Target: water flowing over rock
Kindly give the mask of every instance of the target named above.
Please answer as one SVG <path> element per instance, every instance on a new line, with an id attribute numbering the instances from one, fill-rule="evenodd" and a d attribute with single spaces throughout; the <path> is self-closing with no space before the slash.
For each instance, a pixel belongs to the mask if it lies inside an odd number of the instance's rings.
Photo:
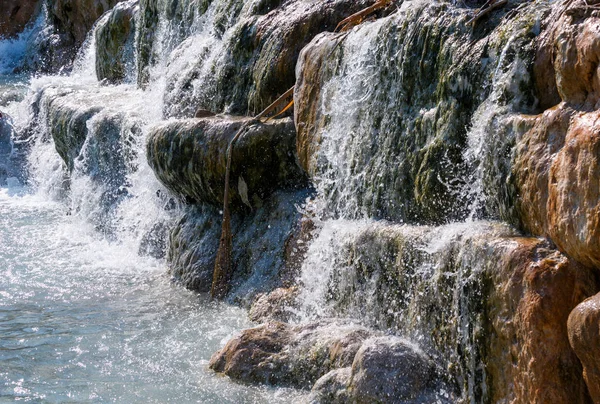
<path id="1" fill-rule="evenodd" d="M 32 21 L 36 14 L 40 12 L 40 6 L 42 2 L 38 0 L 22 1 L 24 0 L 4 0 L 2 3 L 2 13 L 0 13 L 0 39 L 4 39 L 14 37 L 23 31 L 26 25 Z"/>
<path id="2" fill-rule="evenodd" d="M 245 123 L 252 118 L 214 117 L 210 118 L 170 121 L 152 130 L 148 143 L 148 161 L 161 182 L 176 194 L 195 202 L 205 202 L 219 207 L 223 205 L 224 183 L 226 168 L 226 153 L 230 141 Z M 230 199 L 233 206 L 251 208 L 261 205 L 263 200 L 275 190 L 288 187 L 296 188 L 304 186 L 304 174 L 296 162 L 294 125 L 289 118 L 262 123 L 258 121 L 247 126 L 239 139 L 234 145 L 231 166 L 231 180 Z"/>
<path id="3" fill-rule="evenodd" d="M 587 403 L 600 400 L 597 303 L 600 286 L 600 81 L 598 73 L 600 20 L 597 1 L 497 1 L 489 10 L 483 1 L 397 1 L 346 32 L 331 32 L 342 19 L 370 5 L 373 1 L 237 0 L 49 0 L 31 35 L 26 63 L 34 72 L 73 71 L 71 77 L 34 77 L 25 103 L 9 94 L 0 102 L 17 118 L 0 129 L 0 182 L 13 175 L 2 165 L 20 141 L 28 151 L 29 181 L 67 205 L 67 213 L 85 218 L 108 240 L 130 244 L 138 254 L 162 257 L 173 280 L 202 294 L 210 290 L 221 229 L 227 146 L 241 127 L 245 130 L 233 149 L 231 178 L 232 278 L 227 303 L 247 307 L 252 320 L 263 324 L 241 332 L 212 357 L 209 367 L 239 382 L 300 388 L 312 403 Z M 263 122 L 250 118 L 294 85 L 294 116 Z"/>
<path id="4" fill-rule="evenodd" d="M 118 3 L 110 12 L 108 17 L 99 22 L 99 26 L 95 33 L 96 49 L 96 73 L 98 80 L 105 80 L 110 83 L 120 83 L 124 81 L 134 82 L 136 73 L 135 62 L 135 51 L 134 46 L 135 40 L 136 20 L 139 9 L 138 0 Z"/>
<path id="5" fill-rule="evenodd" d="M 363 7 L 365 3 L 361 1 L 336 0 L 325 2 L 288 1 L 281 4 L 265 1 L 243 3 L 230 1 L 225 1 L 207 11 L 205 3 L 190 4 L 187 8 L 181 7 L 188 2 L 169 6 L 170 2 L 149 2 L 142 19 L 142 29 L 138 46 L 140 53 L 140 79 L 148 78 L 147 69 L 160 58 L 159 54 L 167 49 L 174 49 L 172 58 L 167 67 L 167 86 L 165 96 L 165 116 L 191 117 L 197 107 L 218 112 L 253 115 L 261 111 L 294 84 L 295 63 L 301 48 L 315 35 L 325 29 L 332 30 L 341 19 Z M 167 38 L 157 35 L 158 20 L 167 20 Z M 201 14 L 202 26 L 186 25 L 193 20 L 187 13 Z M 184 24 L 176 23 L 180 17 Z M 196 60 L 190 60 L 190 55 L 194 55 Z"/>
<path id="6" fill-rule="evenodd" d="M 510 149 L 514 143 L 515 133 L 505 129 L 502 137 L 491 135 L 511 124 L 502 122 L 513 112 L 533 112 L 535 107 L 530 61 L 535 51 L 532 41 L 544 10 L 543 6 L 526 8 L 507 24 L 492 25 L 500 20 L 494 19 L 489 30 L 472 32 L 465 23 L 469 14 L 444 2 L 428 3 L 407 2 L 398 13 L 345 34 L 323 34 L 314 39 L 302 52 L 298 66 L 295 94 L 295 117 L 298 133 L 298 153 L 301 164 L 311 176 L 327 203 L 329 214 L 350 218 L 372 217 L 420 223 L 439 223 L 463 218 L 472 213 L 474 200 L 486 195 L 487 216 L 497 216 L 511 209 L 515 194 L 505 180 L 510 173 Z M 494 153 L 492 160 L 486 153 Z"/>
<path id="7" fill-rule="evenodd" d="M 70 71 L 79 49 L 84 42 L 88 34 L 100 16 L 117 4 L 121 0 L 47 0 L 47 19 L 48 25 L 42 29 L 31 39 L 30 51 L 25 64 L 29 70 L 51 73 Z"/>

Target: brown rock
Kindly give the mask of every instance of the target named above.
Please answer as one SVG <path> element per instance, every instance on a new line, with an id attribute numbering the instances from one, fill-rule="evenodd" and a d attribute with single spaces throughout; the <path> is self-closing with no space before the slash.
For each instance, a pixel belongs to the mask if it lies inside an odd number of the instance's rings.
<path id="1" fill-rule="evenodd" d="M 513 170 L 520 193 L 519 208 L 524 227 L 531 233 L 548 236 L 563 251 L 581 263 L 589 267 L 600 268 L 600 177 L 600 157 L 599 112 L 578 112 L 569 107 L 565 102 L 558 106 L 546 111 L 536 119 L 534 127 L 522 137 L 518 144 L 516 163 Z"/>
<path id="2" fill-rule="evenodd" d="M 121 0 L 50 0 L 49 10 L 51 18 L 60 32 L 68 34 L 73 41 L 72 46 L 77 48 L 82 44 L 93 25 L 102 14 L 110 9 Z"/>
<path id="3" fill-rule="evenodd" d="M 352 372 L 349 389 L 353 403 L 362 404 L 398 401 L 407 402 L 418 397 L 427 390 L 429 385 L 434 378 L 435 366 L 429 357 L 415 346 L 407 341 L 397 337 L 380 337 L 370 339 L 366 341 L 356 355 L 352 365 Z"/>
<path id="4" fill-rule="evenodd" d="M 599 349 L 600 345 L 600 293 L 587 299 L 578 305 L 569 315 L 568 322 L 569 340 L 574 350 L 581 361 L 583 368 L 583 376 L 586 382 L 589 392 L 594 403 L 600 403 L 600 353 Z"/>
<path id="5" fill-rule="evenodd" d="M 599 112 L 594 110 L 599 107 L 600 93 L 600 18 L 592 17 L 591 10 L 574 2 L 567 2 L 568 8 L 564 10 L 564 5 L 557 6 L 552 17 L 556 21 L 544 35 L 536 63 L 536 67 L 539 74 L 538 87 L 546 85 L 548 91 L 542 91 L 542 104 L 551 105 L 555 99 L 553 85 L 563 101 L 533 119 L 532 128 L 519 139 L 513 172 L 520 197 L 517 203 L 523 227 L 529 232 L 549 237 L 562 251 L 588 267 L 600 268 L 600 132 Z M 549 54 L 554 56 L 554 63 L 550 64 Z M 549 77 L 554 74 L 554 84 Z"/>
<path id="6" fill-rule="evenodd" d="M 224 348 L 213 355 L 209 364 L 210 368 L 218 372 L 222 372 L 234 379 L 249 382 L 288 385 L 303 388 L 309 388 L 321 377 L 333 369 L 350 366 L 363 341 L 375 333 L 359 325 L 340 325 L 333 322 L 322 322 L 296 326 L 275 322 L 271 322 L 255 328 L 244 330 L 240 336 L 228 342 Z"/>
<path id="7" fill-rule="evenodd" d="M 30 0 L 26 1 L 20 0 L 2 0 L 0 7 L 0 38 L 11 38 L 23 31 L 27 23 L 31 21 L 34 16 L 39 12 L 40 0 Z"/>
<path id="8" fill-rule="evenodd" d="M 309 175 L 314 175 L 317 168 L 313 158 L 316 154 L 320 141 L 318 128 L 322 125 L 325 118 L 322 113 L 320 103 L 321 98 L 322 84 L 331 72 L 326 68 L 329 56 L 344 38 L 344 34 L 323 33 L 319 35 L 303 49 L 300 54 L 298 64 L 303 71 L 298 74 L 294 92 L 294 104 L 301 106 L 294 109 L 294 120 L 296 124 L 298 157 L 301 165 Z"/>
<path id="9" fill-rule="evenodd" d="M 531 403 L 588 403 L 589 399 L 581 373 L 581 364 L 568 342 L 567 319 L 573 307 L 586 297 L 596 292 L 598 288 L 593 271 L 582 267 L 558 252 L 547 247 L 544 242 L 537 239 L 512 239 L 519 244 L 502 257 L 497 272 L 492 274 L 495 287 L 488 303 L 492 329 L 487 333 L 491 336 L 488 367 L 491 378 L 492 402 Z"/>

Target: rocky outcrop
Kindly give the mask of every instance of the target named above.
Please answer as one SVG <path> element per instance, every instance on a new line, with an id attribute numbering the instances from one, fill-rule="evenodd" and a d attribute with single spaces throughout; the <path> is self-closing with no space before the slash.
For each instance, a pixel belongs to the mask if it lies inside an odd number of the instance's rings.
<path id="1" fill-rule="evenodd" d="M 240 336 L 229 341 L 223 349 L 213 355 L 209 366 L 214 370 L 223 373 L 236 380 L 308 388 L 314 384 L 316 380 L 333 369 L 347 367 L 351 365 L 364 340 L 374 334 L 364 327 L 326 322 L 295 326 L 277 322 L 271 322 L 261 326 L 243 331 Z"/>
<path id="2" fill-rule="evenodd" d="M 103 14 L 122 0 L 48 0 L 48 19 L 49 25 L 35 35 L 30 46 L 31 50 L 27 56 L 25 64 L 29 70 L 47 73 L 67 72 L 71 70 L 73 62 L 80 48 L 94 24 Z"/>
<path id="3" fill-rule="evenodd" d="M 266 293 L 285 284 L 288 265 L 285 246 L 301 216 L 295 206 L 300 204 L 310 195 L 306 190 L 289 192 L 277 191 L 249 213 L 233 212 L 232 217 L 233 250 L 232 259 L 234 269 L 231 283 L 233 291 L 228 298 L 249 307 L 258 293 Z M 206 292 L 210 291 L 221 229 L 222 216 L 218 208 L 203 204 L 195 204 L 185 208 L 185 213 L 172 230 L 167 255 L 167 261 L 171 275 L 190 289 Z"/>
<path id="4" fill-rule="evenodd" d="M 600 20 L 591 11 L 577 3 L 569 3 L 567 8 L 557 6 L 550 18 L 553 22 L 544 37 L 538 55 L 537 67 L 540 77 L 546 77 L 547 87 L 557 95 L 545 97 L 560 102 L 537 117 L 530 118 L 532 128 L 518 140 L 515 163 L 513 173 L 520 196 L 518 206 L 523 227 L 531 233 L 548 236 L 560 249 L 579 262 L 589 267 L 600 268 L 600 146 L 598 101 L 600 97 L 600 86 L 597 79 L 597 68 Z M 546 56 L 552 50 L 556 53 L 553 60 Z"/>
<path id="5" fill-rule="evenodd" d="M 569 338 L 571 345 L 579 358 L 583 366 L 583 375 L 591 397 L 594 403 L 600 403 L 600 356 L 598 348 L 600 345 L 600 293 L 587 299 L 578 305 L 570 314 L 568 320 L 568 324 Z"/>
<path id="6" fill-rule="evenodd" d="M 216 33 L 227 30 L 227 34 L 207 42 L 199 53 L 197 38 L 190 37 L 181 43 L 175 51 L 177 55 L 188 56 L 191 51 L 198 54 L 194 63 L 174 61 L 167 80 L 165 116 L 191 117 L 198 107 L 213 111 L 249 115 L 257 114 L 294 85 L 296 62 L 301 49 L 317 34 L 325 30 L 332 31 L 341 20 L 368 5 L 367 1 L 338 0 L 323 2 L 308 2 L 301 0 L 294 0 L 281 3 L 259 2 L 240 8 L 238 3 L 228 4 L 228 8 L 217 8 L 214 26 Z M 155 25 L 151 16 L 144 16 L 144 24 Z M 232 25 L 232 16 L 239 16 L 236 23 Z M 148 32 L 143 28 L 142 37 Z M 149 47 L 142 47 L 147 54 Z"/>
<path id="7" fill-rule="evenodd" d="M 96 48 L 96 74 L 99 81 L 105 80 L 109 83 L 113 84 L 120 83 L 124 81 L 133 81 L 135 74 L 135 52 L 134 45 L 136 25 L 136 20 L 139 9 L 138 0 L 119 3 L 111 10 L 109 15 L 100 22 L 95 34 Z"/>
<path id="8" fill-rule="evenodd" d="M 0 39 L 12 38 L 24 30 L 25 26 L 39 13 L 40 9 L 41 1 L 37 0 L 31 0 L 27 1 L 19 0 L 4 0 L 2 3 L 2 13 L 0 13 Z"/>
<path id="9" fill-rule="evenodd" d="M 161 182 L 177 195 L 190 201 L 207 203 L 221 208 L 223 200 L 227 148 L 231 140 L 245 123 L 249 122 L 252 118 L 242 118 L 217 116 L 209 118 L 169 121 L 155 128 L 151 131 L 147 145 L 148 162 Z M 239 210 L 256 208 L 275 190 L 283 188 L 301 188 L 307 185 L 304 176 L 295 159 L 295 135 L 294 126 L 290 119 L 281 119 L 263 123 L 258 121 L 252 122 L 243 129 L 243 133 L 234 146 L 231 165 L 230 190 L 231 205 Z"/>
<path id="10" fill-rule="evenodd" d="M 487 365 L 491 380 L 492 402 L 571 403 L 588 403 L 589 397 L 581 373 L 581 364 L 568 342 L 567 320 L 572 309 L 581 301 L 596 292 L 599 287 L 594 272 L 583 267 L 536 239 L 518 239 L 514 249 L 503 256 L 499 266 L 491 274 L 494 290 L 487 303 L 492 326 L 487 331 L 489 348 Z"/>
<path id="11" fill-rule="evenodd" d="M 436 380 L 434 364 L 428 356 L 412 343 L 397 337 L 377 337 L 366 340 L 356 354 L 351 368 L 337 369 L 320 378 L 313 387 L 309 402 L 314 403 L 345 403 L 350 402 L 360 404 L 394 402 L 413 404 L 429 402 L 450 403 L 449 398 L 435 392 L 440 386 Z"/>
<path id="12" fill-rule="evenodd" d="M 300 280 L 303 285 L 298 298 L 300 311 L 325 316 L 333 314 L 362 319 L 373 327 L 392 329 L 399 335 L 410 336 L 444 368 L 448 380 L 454 381 L 456 390 L 466 392 L 477 402 L 521 402 L 586 403 L 587 395 L 579 361 L 569 344 L 566 327 L 568 314 L 580 301 L 595 293 L 599 287 L 593 271 L 582 266 L 557 251 L 543 239 L 517 237 L 506 227 L 479 223 L 436 228 L 384 225 L 376 223 L 358 225 L 343 221 L 324 227 L 309 249 Z"/>
<path id="13" fill-rule="evenodd" d="M 327 33 L 318 36 L 302 50 L 297 67 L 297 78 L 294 96 L 299 160 L 327 202 L 328 209 L 351 219 L 368 217 L 420 224 L 439 224 L 451 220 L 461 220 L 470 214 L 498 216 L 510 211 L 516 196 L 506 179 L 510 173 L 510 153 L 498 153 L 512 148 L 516 135 L 509 119 L 513 112 L 535 112 L 535 91 L 529 62 L 534 57 L 535 47 L 531 39 L 537 28 L 531 24 L 548 8 L 542 5 L 527 7 L 503 22 L 494 12 L 486 23 L 489 29 L 472 32 L 466 23 L 472 16 L 469 10 L 455 8 L 448 2 L 405 2 L 399 12 L 370 24 L 366 23 L 344 35 Z"/>

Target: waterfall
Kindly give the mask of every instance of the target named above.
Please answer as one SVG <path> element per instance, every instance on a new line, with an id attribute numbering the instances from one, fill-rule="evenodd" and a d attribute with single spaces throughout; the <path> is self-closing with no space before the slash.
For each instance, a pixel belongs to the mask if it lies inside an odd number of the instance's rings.
<path id="1" fill-rule="evenodd" d="M 32 200 L 52 201 L 51 216 L 83 240 L 66 243 L 71 252 L 97 243 L 101 252 L 80 262 L 98 259 L 126 283 L 142 283 L 134 263 L 149 267 L 152 289 L 157 283 L 152 270 L 167 272 L 182 285 L 204 293 L 210 286 L 222 215 L 221 171 L 230 130 L 234 134 L 242 121 L 233 115 L 254 116 L 286 90 L 295 72 L 295 121 L 254 122 L 239 143 L 232 210 L 234 272 L 227 304 L 206 302 L 203 295 L 185 295 L 185 305 L 201 304 L 211 318 L 200 326 L 209 340 L 198 363 L 208 364 L 206 353 L 251 323 L 229 312 L 231 303 L 250 308 L 251 318 L 266 322 L 224 346 L 221 359 L 211 359 L 211 368 L 247 382 L 266 381 L 330 394 L 356 394 L 362 355 L 386 346 L 423 364 L 423 386 L 411 399 L 482 403 L 510 398 L 511 376 L 504 375 L 514 340 L 541 330 L 518 329 L 521 319 L 512 319 L 526 293 L 527 271 L 546 265 L 567 268 L 568 257 L 540 238 L 524 237 L 518 212 L 514 165 L 518 141 L 532 125 L 530 115 L 541 113 L 533 71 L 538 39 L 552 4 L 528 3 L 492 14 L 488 23 L 469 23 L 475 11 L 448 1 L 405 1 L 377 11 L 374 17 L 343 33 L 330 33 L 341 18 L 372 4 L 345 0 L 322 2 L 250 0 L 127 0 L 97 18 L 66 74 L 30 76 L 27 95 L 3 96 L 5 85 L 0 77 L 0 108 L 11 117 L 11 156 L 23 156 L 17 178 L 35 194 Z M 41 63 L 32 50 L 53 35 L 46 8 L 16 39 L 0 41 L 0 75 Z M 309 393 L 260 388 L 251 397 L 281 399 Z M 236 400 L 235 394 L 214 395 L 210 390 L 207 401 Z M 114 290 L 124 291 L 107 277 L 96 278 Z M 190 316 L 182 332 L 190 333 L 198 316 Z M 219 310 L 229 313 L 226 326 L 219 326 Z M 188 293 L 159 284 L 161 293 Z M 0 208 L 14 205 L 1 191 Z M 227 349 L 249 349 L 241 355 L 228 354 Z M 129 270 L 118 273 L 120 258 Z"/>

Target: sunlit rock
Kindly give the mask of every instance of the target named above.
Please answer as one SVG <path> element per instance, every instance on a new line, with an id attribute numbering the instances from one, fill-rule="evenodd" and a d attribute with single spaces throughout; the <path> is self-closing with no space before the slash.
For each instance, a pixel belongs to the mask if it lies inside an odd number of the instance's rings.
<path id="1" fill-rule="evenodd" d="M 600 353 L 599 349 L 600 345 L 600 293 L 587 299 L 578 305 L 569 315 L 568 322 L 569 339 L 572 346 L 580 360 L 583 366 L 583 375 L 587 385 L 589 392 L 594 403 L 600 403 Z"/>
<path id="2" fill-rule="evenodd" d="M 523 228 L 534 234 L 548 236 L 562 251 L 586 266 L 600 268 L 600 157 L 599 114 L 597 110 L 600 97 L 597 68 L 600 19 L 592 16 L 588 10 L 572 4 L 566 11 L 560 7 L 554 12 L 560 17 L 551 30 L 554 40 L 552 44 L 556 54 L 553 66 L 556 90 L 562 102 L 536 117 L 531 117 L 532 128 L 520 137 L 517 144 L 515 163 L 513 173 L 519 194 L 518 206 Z"/>
<path id="3" fill-rule="evenodd" d="M 289 320 L 292 315 L 295 300 L 298 293 L 298 287 L 290 287 L 288 288 L 278 288 L 268 293 L 260 295 L 253 303 L 249 311 L 249 316 L 250 320 L 256 322 L 277 321 L 281 321 L 285 322 Z"/>
<path id="4" fill-rule="evenodd" d="M 223 199 L 227 148 L 231 140 L 249 118 L 225 117 L 169 121 L 152 129 L 148 142 L 147 149 L 148 162 L 161 182 L 177 195 L 189 201 L 208 203 L 218 207 L 222 207 Z M 306 186 L 303 172 L 295 160 L 295 133 L 294 126 L 290 119 L 283 119 L 263 123 L 256 121 L 247 126 L 234 146 L 231 165 L 230 188 L 230 203 L 237 210 L 252 209 L 261 205 L 262 201 L 275 190 L 283 188 L 302 188 Z"/>
<path id="5" fill-rule="evenodd" d="M 596 292 L 599 286 L 592 271 L 576 263 L 554 249 L 542 239 L 517 237 L 512 229 L 496 224 L 460 224 L 435 228 L 334 221 L 325 225 L 309 249 L 302 272 L 298 311 L 318 318 L 339 315 L 357 319 L 376 328 L 392 329 L 396 334 L 410 337 L 444 369 L 452 391 L 466 392 L 477 401 L 506 402 L 585 402 L 586 392 L 579 361 L 569 345 L 566 326 L 569 313 L 579 302 Z"/>
<path id="6" fill-rule="evenodd" d="M 357 352 L 365 340 L 375 333 L 359 325 L 348 325 L 325 322 L 294 326 L 277 322 L 271 322 L 261 326 L 243 331 L 241 335 L 229 341 L 225 347 L 213 356 L 209 366 L 217 372 L 222 372 L 232 378 L 243 381 L 310 388 L 316 380 L 333 369 L 347 367 L 351 365 Z"/>
<path id="7" fill-rule="evenodd" d="M 134 44 L 137 14 L 139 10 L 138 0 L 119 3 L 111 10 L 110 15 L 101 22 L 95 33 L 96 49 L 96 73 L 98 80 L 105 80 L 110 83 L 119 83 L 125 81 L 133 81 L 135 73 L 135 53 Z"/>

